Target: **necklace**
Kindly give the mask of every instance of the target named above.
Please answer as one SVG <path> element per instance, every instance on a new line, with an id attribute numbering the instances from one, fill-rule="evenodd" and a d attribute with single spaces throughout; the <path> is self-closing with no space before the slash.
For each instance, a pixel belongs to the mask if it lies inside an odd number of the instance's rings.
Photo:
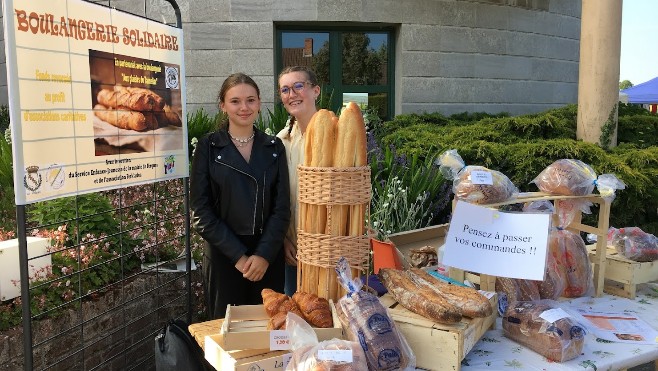
<path id="1" fill-rule="evenodd" d="M 237 146 L 239 147 L 243 147 L 244 146 L 252 140 L 254 139 L 255 133 L 256 132 L 252 132 L 251 136 L 248 136 L 250 137 L 244 139 L 240 138 L 233 137 L 230 133 L 229 131 L 228 133 L 231 139 L 235 141 Z"/>

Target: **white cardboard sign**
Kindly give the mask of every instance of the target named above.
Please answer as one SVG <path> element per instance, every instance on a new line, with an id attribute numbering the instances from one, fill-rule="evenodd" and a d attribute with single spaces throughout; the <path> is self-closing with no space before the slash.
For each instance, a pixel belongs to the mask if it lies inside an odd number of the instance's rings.
<path id="1" fill-rule="evenodd" d="M 461 201 L 458 201 L 454 211 L 446 238 L 443 264 L 468 271 L 497 276 L 537 280 L 543 280 L 545 267 L 550 223 L 550 214 L 542 213 L 509 213 Z"/>

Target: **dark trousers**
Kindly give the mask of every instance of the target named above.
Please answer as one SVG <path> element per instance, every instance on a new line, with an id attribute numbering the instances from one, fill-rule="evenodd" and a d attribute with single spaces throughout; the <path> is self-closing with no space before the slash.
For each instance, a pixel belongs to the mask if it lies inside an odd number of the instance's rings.
<path id="1" fill-rule="evenodd" d="M 285 259 L 282 247 L 274 262 L 270 264 L 263 278 L 256 283 L 243 278 L 242 273 L 237 270 L 232 262 L 222 254 L 215 251 L 208 253 L 207 246 L 203 264 L 204 290 L 207 313 L 210 319 L 224 318 L 228 304 L 235 305 L 253 305 L 262 304 L 261 292 L 265 287 L 281 293 L 284 293 L 285 267 Z"/>

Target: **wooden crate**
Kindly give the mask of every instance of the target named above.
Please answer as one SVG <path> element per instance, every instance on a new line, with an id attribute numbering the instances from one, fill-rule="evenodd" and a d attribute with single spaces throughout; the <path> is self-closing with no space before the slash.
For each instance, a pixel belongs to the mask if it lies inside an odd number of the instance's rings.
<path id="1" fill-rule="evenodd" d="M 268 349 L 255 349 L 226 351 L 220 346 L 221 340 L 221 335 L 205 336 L 205 347 L 204 356 L 209 363 L 217 370 L 226 371 L 250 371 L 254 370 L 265 371 L 277 371 L 284 370 L 291 356 L 290 351 L 271 351 Z"/>
<path id="2" fill-rule="evenodd" d="M 262 305 L 253 305 L 231 306 L 229 305 L 223 322 L 220 330 L 219 345 L 224 351 L 255 349 L 270 349 L 270 331 L 266 329 L 269 318 Z M 341 325 L 337 316 L 334 302 L 329 301 L 333 317 L 333 328 L 314 328 L 319 341 L 329 340 L 334 338 L 343 339 L 343 333 Z"/>
<path id="3" fill-rule="evenodd" d="M 390 294 L 383 295 L 380 300 L 387 308 L 397 327 L 401 332 L 409 344 L 416 358 L 416 367 L 429 370 L 460 370 L 462 361 L 487 330 L 494 328 L 497 314 L 497 295 L 491 292 L 489 299 L 494 309 L 493 314 L 487 317 L 473 319 L 465 318 L 459 323 L 452 325 L 439 324 L 410 311 L 398 304 Z"/>
<path id="4" fill-rule="evenodd" d="M 553 195 L 541 192 L 526 192 L 504 202 L 482 206 L 497 208 L 506 205 L 546 200 L 551 201 L 559 200 L 580 199 L 587 200 L 598 206 L 598 212 L 597 225 L 593 226 L 582 224 L 582 219 L 580 213 L 576 216 L 570 225 L 566 229 L 577 233 L 582 232 L 594 234 L 597 236 L 597 242 L 590 256 L 591 262 L 593 266 L 594 280 L 594 297 L 600 297 L 603 293 L 606 264 L 607 234 L 609 228 L 610 202 L 599 195 L 575 196 L 569 196 Z M 463 282 L 465 278 L 476 284 L 480 285 L 480 289 L 487 291 L 495 291 L 495 277 L 487 275 L 468 272 L 459 269 L 451 268 L 450 273 L 450 277 Z M 556 215 L 554 215 L 554 226 L 557 221 Z"/>
<path id="5" fill-rule="evenodd" d="M 608 246 L 606 250 L 605 271 L 605 279 L 603 288 L 604 292 L 615 295 L 632 299 L 636 297 L 636 285 L 654 281 L 658 281 L 658 261 L 650 262 L 637 262 L 626 258 L 622 255 L 618 253 L 614 247 Z M 591 259 L 596 255 L 596 245 L 589 245 L 588 248 Z"/>

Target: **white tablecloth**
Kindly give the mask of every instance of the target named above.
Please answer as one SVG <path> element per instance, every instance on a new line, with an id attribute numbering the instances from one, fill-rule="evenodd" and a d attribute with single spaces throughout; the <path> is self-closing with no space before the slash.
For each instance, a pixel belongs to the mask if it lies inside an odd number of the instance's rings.
<path id="1" fill-rule="evenodd" d="M 502 332 L 501 319 L 498 317 L 496 329 L 487 331 L 462 362 L 462 371 L 483 370 L 544 370 L 549 371 L 572 370 L 590 370 L 599 371 L 624 369 L 643 364 L 658 359 L 658 343 L 650 345 L 614 343 L 599 339 L 590 332 L 586 336 L 583 354 L 572 360 L 562 363 L 557 363 L 549 361 L 539 354 L 504 337 Z M 634 300 L 605 294 L 599 298 L 584 297 L 566 301 L 569 305 L 578 306 L 588 306 L 593 311 L 612 312 L 629 311 L 658 330 L 658 284 L 644 284 L 639 286 L 637 295 Z"/>

